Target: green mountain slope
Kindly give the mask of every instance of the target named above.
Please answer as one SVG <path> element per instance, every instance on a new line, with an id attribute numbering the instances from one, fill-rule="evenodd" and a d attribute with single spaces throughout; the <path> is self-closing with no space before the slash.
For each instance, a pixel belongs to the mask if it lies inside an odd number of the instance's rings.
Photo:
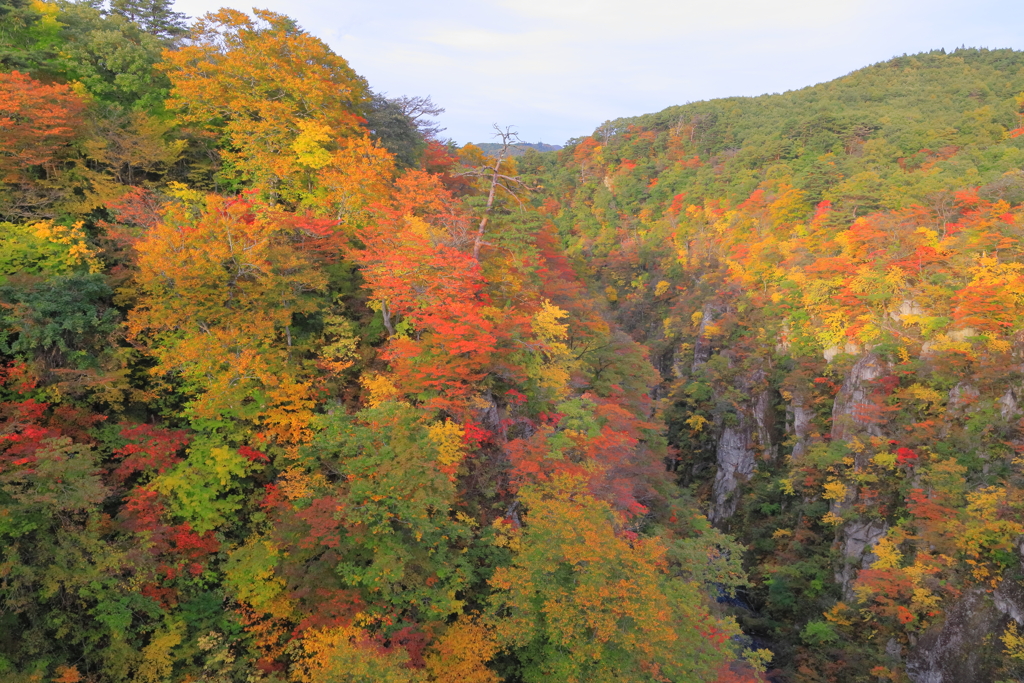
<path id="1" fill-rule="evenodd" d="M 632 208 L 649 198 L 655 205 L 684 190 L 691 202 L 713 197 L 742 200 L 766 177 L 790 177 L 795 186 L 809 193 L 809 200 L 832 199 L 857 212 L 870 208 L 899 208 L 941 189 L 992 181 L 1006 171 L 1021 167 L 1020 145 L 1001 145 L 1005 131 L 1021 126 L 1017 98 L 1024 88 L 1024 54 L 1012 51 L 959 50 L 949 55 L 938 52 L 898 58 L 851 73 L 840 79 L 780 95 L 722 99 L 671 107 L 655 114 L 607 122 L 595 132 L 607 164 L 636 162 L 629 189 L 623 188 L 617 198 L 622 208 Z M 677 164 L 675 157 L 695 158 L 701 163 Z M 642 189 L 656 176 L 660 185 L 645 193 Z M 927 165 L 929 172 L 915 175 L 904 173 Z"/>

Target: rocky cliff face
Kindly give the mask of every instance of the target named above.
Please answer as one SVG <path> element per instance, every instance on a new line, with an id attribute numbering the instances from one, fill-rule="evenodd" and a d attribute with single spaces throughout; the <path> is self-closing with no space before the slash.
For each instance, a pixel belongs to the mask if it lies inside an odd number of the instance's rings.
<path id="1" fill-rule="evenodd" d="M 742 398 L 721 426 L 715 449 L 715 472 L 708 516 L 713 525 L 728 526 L 748 492 L 747 484 L 760 466 L 783 458 L 795 466 L 831 445 L 855 446 L 845 458 L 844 495 L 829 499 L 828 510 L 837 520 L 832 547 L 832 577 L 839 600 L 854 606 L 861 600 L 854 588 L 860 573 L 876 564 L 878 543 L 893 529 L 892 509 L 877 500 L 877 468 L 872 471 L 872 456 L 888 448 L 895 451 L 905 432 L 916 427 L 912 424 L 900 428 L 889 419 L 893 378 L 897 376 L 891 360 L 869 350 L 852 359 L 846 356 L 830 406 L 831 421 L 822 420 L 822 400 L 805 393 L 785 392 L 787 401 L 781 401 L 766 381 L 767 374 L 759 369 L 732 380 Z M 997 588 L 977 584 L 944 604 L 926 629 L 888 639 L 878 656 L 896 671 L 902 670 L 912 683 L 995 682 L 1005 672 L 1002 635 L 1010 621 L 1024 624 L 1024 589 L 1018 581 L 1006 577 Z M 1020 418 L 1019 390 L 1011 387 L 993 395 L 962 379 L 943 396 L 943 405 L 919 419 L 945 437 L 963 430 L 963 425 L 989 415 L 1008 424 Z M 702 367 L 713 355 L 710 343 L 696 348 L 694 367 Z M 906 474 L 910 488 L 927 486 L 910 459 Z M 779 417 L 785 425 L 785 438 L 773 431 Z M 831 428 L 822 436 L 823 423 Z M 938 591 L 937 582 L 927 584 Z"/>
<path id="2" fill-rule="evenodd" d="M 938 335 L 918 343 L 848 343 L 821 350 L 786 327 L 774 337 L 765 321 L 747 322 L 743 308 L 718 291 L 691 313 L 689 333 L 671 363 L 677 382 L 668 388 L 683 466 L 681 484 L 695 483 L 711 524 L 735 536 L 749 549 L 748 566 L 754 581 L 745 624 L 754 638 L 779 638 L 777 653 L 787 671 L 842 671 L 883 669 L 914 683 L 995 682 L 1013 674 L 1001 639 L 1009 623 L 1022 623 L 1024 600 L 1017 599 L 1024 568 L 1005 565 L 1007 534 L 1024 536 L 1024 478 L 1016 474 L 1024 453 L 1023 340 L 996 345 L 970 328 Z M 922 308 L 905 300 L 886 325 L 919 325 Z M 831 663 L 829 647 L 843 656 Z"/>
<path id="3" fill-rule="evenodd" d="M 796 396 L 786 405 L 787 417 L 787 431 L 792 437 L 792 448 L 791 459 L 798 462 L 807 451 L 812 420 L 815 412 L 810 408 L 808 396 Z"/>
<path id="4" fill-rule="evenodd" d="M 874 383 L 887 372 L 886 364 L 874 353 L 866 353 L 854 364 L 844 380 L 833 404 L 831 437 L 832 441 L 846 441 L 857 435 L 881 436 L 884 419 L 878 411 L 873 396 L 875 392 Z"/>
<path id="5" fill-rule="evenodd" d="M 874 354 L 866 353 L 854 364 L 846 376 L 833 404 L 831 438 L 832 442 L 845 442 L 855 438 L 882 437 L 882 421 L 878 412 L 875 398 L 877 381 L 888 371 L 887 364 Z M 869 517 L 847 521 L 837 529 L 835 545 L 839 554 L 835 574 L 836 583 L 840 586 L 844 600 L 852 601 L 854 597 L 852 586 L 860 569 L 870 566 L 876 559 L 871 550 L 885 534 L 889 527 L 886 520 Z M 857 484 L 849 484 L 845 499 L 831 501 L 830 512 L 840 516 L 860 498 Z M 866 464 L 861 452 L 854 455 L 854 471 L 862 470 Z"/>
<path id="6" fill-rule="evenodd" d="M 691 372 L 696 373 L 703 364 L 710 360 L 714 349 L 714 333 L 716 323 L 727 310 L 725 306 L 714 303 L 707 303 L 702 310 L 694 348 Z"/>
<path id="7" fill-rule="evenodd" d="M 1024 591 L 1018 583 L 1004 580 L 995 591 L 978 587 L 969 590 L 949 607 L 942 622 L 920 636 L 907 655 L 905 666 L 907 675 L 913 683 L 960 683 L 968 681 L 980 683 L 995 681 L 1003 645 L 999 637 L 1011 620 L 1020 625 L 1024 620 Z"/>
<path id="8" fill-rule="evenodd" d="M 758 459 L 773 461 L 779 455 L 781 440 L 777 426 L 777 393 L 769 386 L 767 372 L 762 368 L 748 369 L 736 373 L 732 393 L 736 398 L 731 404 L 728 412 L 720 416 L 719 434 L 715 451 L 716 469 L 708 519 L 719 527 L 735 514 L 742 492 L 742 485 L 752 477 L 757 467 Z M 711 341 L 707 340 L 694 348 L 694 368 L 698 369 L 711 359 Z M 721 309 L 706 307 L 702 321 L 702 331 L 704 322 L 722 313 Z M 730 367 L 734 364 L 726 350 L 722 355 Z"/>
<path id="9" fill-rule="evenodd" d="M 720 525 L 735 513 L 740 498 L 738 487 L 752 476 L 756 467 L 755 454 L 752 447 L 752 427 L 750 418 L 744 413 L 739 412 L 736 425 L 730 424 L 725 426 L 719 439 L 716 453 L 717 469 L 713 487 L 712 504 L 708 517 L 712 524 Z"/>

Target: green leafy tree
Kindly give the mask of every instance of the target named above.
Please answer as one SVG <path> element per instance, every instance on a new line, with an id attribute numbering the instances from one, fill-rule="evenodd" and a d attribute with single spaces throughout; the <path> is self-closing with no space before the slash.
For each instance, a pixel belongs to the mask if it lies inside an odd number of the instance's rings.
<path id="1" fill-rule="evenodd" d="M 165 44 L 159 36 L 148 32 L 137 23 L 116 12 L 107 14 L 85 3 L 69 3 L 60 7 L 60 11 L 54 18 L 60 25 L 60 52 L 53 63 L 56 74 L 65 81 L 81 83 L 82 87 L 101 103 L 121 108 L 160 111 L 167 96 L 169 83 L 165 75 L 153 67 L 160 61 Z"/>
<path id="2" fill-rule="evenodd" d="M 0 65 L 6 70 L 17 70 L 29 73 L 43 68 L 54 56 L 58 38 L 59 26 L 52 11 L 43 12 L 29 0 L 7 0 L 0 4 Z"/>
<path id="3" fill-rule="evenodd" d="M 22 360 L 43 362 L 48 368 L 64 368 L 83 369 L 97 366 L 104 354 L 108 352 L 119 330 L 120 315 L 111 305 L 112 291 L 101 274 L 85 274 L 51 278 L 37 285 L 25 288 L 9 286 L 0 287 L 0 304 L 5 307 L 0 313 L 0 351 Z"/>

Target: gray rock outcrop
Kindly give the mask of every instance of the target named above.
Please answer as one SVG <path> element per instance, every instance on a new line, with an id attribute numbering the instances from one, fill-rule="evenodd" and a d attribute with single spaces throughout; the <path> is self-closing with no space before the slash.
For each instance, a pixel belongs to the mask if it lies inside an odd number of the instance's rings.
<path id="1" fill-rule="evenodd" d="M 874 413 L 874 402 L 870 399 L 874 389 L 872 383 L 887 373 L 887 365 L 876 354 L 868 353 L 861 357 L 850 370 L 837 395 L 833 407 L 833 419 L 831 435 L 833 441 L 845 441 L 860 433 L 872 436 L 881 436 L 880 420 Z"/>
<path id="2" fill-rule="evenodd" d="M 705 363 L 709 360 L 713 352 L 713 345 L 712 336 L 707 334 L 709 326 L 722 317 L 726 309 L 722 306 L 710 303 L 704 306 L 696 340 L 694 346 L 694 356 L 691 371 L 695 372 Z"/>
<path id="3" fill-rule="evenodd" d="M 795 396 L 787 407 L 787 426 L 795 438 L 792 451 L 792 460 L 797 463 L 806 452 L 809 445 L 809 438 L 814 412 L 807 404 L 807 398 Z"/>
<path id="4" fill-rule="evenodd" d="M 946 610 L 945 619 L 920 636 L 906 657 L 906 672 L 912 683 L 994 683 L 1003 645 L 999 637 L 1011 618 L 1008 613 L 1020 614 L 1024 596 L 1019 596 L 1019 587 L 1001 587 L 992 593 L 978 586 L 968 590 Z"/>
<path id="5" fill-rule="evenodd" d="M 716 451 L 717 469 L 712 492 L 712 506 L 708 516 L 712 524 L 719 525 L 736 513 L 740 495 L 737 489 L 753 475 L 756 466 L 755 455 L 751 442 L 752 432 L 749 418 L 741 413 L 738 416 L 738 424 L 725 426 L 719 439 Z"/>
<path id="6" fill-rule="evenodd" d="M 867 353 L 852 366 L 835 399 L 833 406 L 833 420 L 831 436 L 833 441 L 848 441 L 856 437 L 881 437 L 882 433 L 880 416 L 875 414 L 877 407 L 872 395 L 876 390 L 874 383 L 888 372 L 888 365 L 874 353 Z M 877 519 L 858 519 L 845 523 L 837 530 L 836 543 L 840 551 L 841 559 L 835 570 L 835 580 L 841 586 L 844 598 L 848 601 L 854 598 L 852 587 L 859 571 L 874 562 L 875 557 L 871 550 L 886 533 L 888 526 L 885 521 Z M 844 500 L 831 502 L 830 511 L 838 515 L 851 506 L 859 498 L 856 484 L 849 483 L 847 496 Z M 866 464 L 864 455 L 858 454 L 855 458 L 854 468 L 863 468 Z"/>
<path id="7" fill-rule="evenodd" d="M 854 600 L 855 596 L 852 589 L 852 585 L 860 569 L 868 567 L 877 560 L 877 556 L 871 551 L 888 530 L 888 524 L 883 520 L 857 520 L 846 523 L 837 534 L 842 559 L 834 574 L 835 582 L 841 586 L 844 600 L 850 602 Z"/>

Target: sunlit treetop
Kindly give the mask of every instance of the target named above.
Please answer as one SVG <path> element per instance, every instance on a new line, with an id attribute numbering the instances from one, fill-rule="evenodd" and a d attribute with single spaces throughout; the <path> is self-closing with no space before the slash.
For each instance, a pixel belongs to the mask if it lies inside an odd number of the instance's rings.
<path id="1" fill-rule="evenodd" d="M 225 164 L 221 178 L 230 183 L 246 183 L 272 191 L 297 172 L 322 166 L 322 158 L 332 150 L 338 138 L 365 134 L 363 114 L 369 105 L 370 93 L 366 82 L 323 42 L 307 33 L 287 17 L 263 10 L 254 10 L 256 18 L 229 8 L 198 18 L 182 48 L 165 52 L 162 67 L 172 81 L 171 96 L 167 103 L 183 122 L 220 134 Z"/>

